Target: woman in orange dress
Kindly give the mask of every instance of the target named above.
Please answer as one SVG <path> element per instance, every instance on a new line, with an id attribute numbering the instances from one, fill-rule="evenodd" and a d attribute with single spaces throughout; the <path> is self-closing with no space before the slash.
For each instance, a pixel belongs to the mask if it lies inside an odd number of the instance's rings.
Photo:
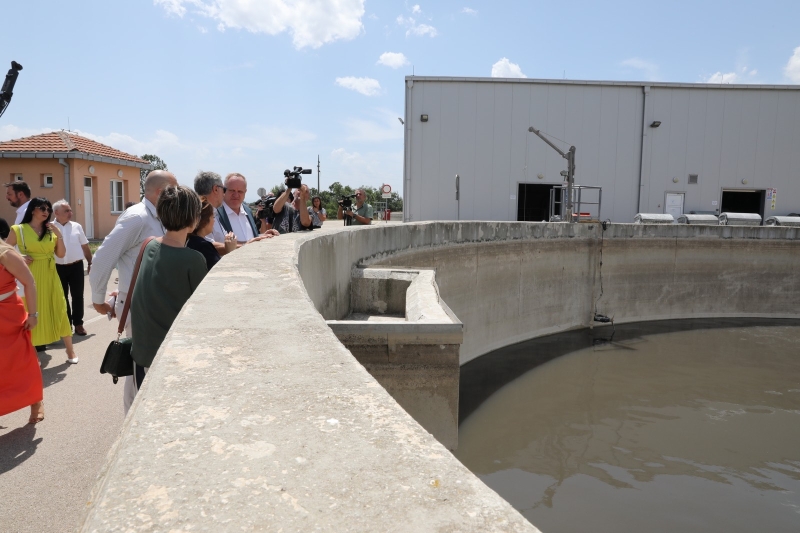
<path id="1" fill-rule="evenodd" d="M 31 411 L 29 422 L 34 424 L 44 419 L 42 376 L 37 355 L 31 340 L 31 330 L 36 326 L 38 317 L 36 287 L 33 276 L 21 256 L 8 244 L 0 239 L 0 344 L 3 348 L 0 352 L 0 417 L 30 405 Z M 18 279 L 24 288 L 29 307 L 27 312 L 22 300 L 16 293 L 16 283 Z"/>

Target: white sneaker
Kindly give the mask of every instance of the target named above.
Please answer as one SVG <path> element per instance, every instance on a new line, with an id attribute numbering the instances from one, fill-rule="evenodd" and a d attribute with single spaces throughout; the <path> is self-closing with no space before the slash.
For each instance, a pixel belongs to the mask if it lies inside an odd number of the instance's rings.
<path id="1" fill-rule="evenodd" d="M 77 357 L 73 358 L 68 358 L 67 362 L 71 364 L 76 364 L 79 362 L 79 358 Z"/>

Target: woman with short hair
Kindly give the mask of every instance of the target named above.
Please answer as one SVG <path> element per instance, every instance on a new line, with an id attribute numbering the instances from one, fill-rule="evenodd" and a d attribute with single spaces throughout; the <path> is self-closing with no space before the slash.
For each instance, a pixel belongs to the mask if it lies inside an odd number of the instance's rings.
<path id="1" fill-rule="evenodd" d="M 201 253 L 186 247 L 188 233 L 196 227 L 201 214 L 201 201 L 191 188 L 179 185 L 165 187 L 160 194 L 157 203 L 157 214 L 166 231 L 163 237 L 152 239 L 145 247 L 132 296 L 130 309 L 133 344 L 131 354 L 134 361 L 134 395 L 141 385 L 143 380 L 172 324 L 185 304 L 207 273 L 206 261 Z"/>
<path id="2" fill-rule="evenodd" d="M 12 246 L 16 245 L 27 262 L 35 280 L 38 289 L 37 293 L 38 325 L 32 332 L 32 342 L 34 346 L 44 346 L 60 339 L 64 342 L 69 363 L 78 363 L 78 358 L 74 352 L 72 340 L 72 330 L 67 313 L 67 308 L 62 286 L 55 265 L 55 256 L 62 258 L 66 253 L 66 248 L 59 228 L 51 222 L 53 211 L 50 201 L 42 197 L 31 198 L 20 225 L 13 225 L 6 242 Z"/>
<path id="3" fill-rule="evenodd" d="M 12 246 L 0 239 L 0 344 L 2 348 L 0 352 L 0 416 L 31 406 L 29 423 L 36 424 L 44 419 L 42 375 L 34 347 L 31 341 L 31 330 L 37 326 L 37 302 L 36 285 L 32 274 L 25 262 Z M 30 303 L 27 309 L 21 298 L 16 293 L 16 280 L 24 286 L 26 300 Z"/>

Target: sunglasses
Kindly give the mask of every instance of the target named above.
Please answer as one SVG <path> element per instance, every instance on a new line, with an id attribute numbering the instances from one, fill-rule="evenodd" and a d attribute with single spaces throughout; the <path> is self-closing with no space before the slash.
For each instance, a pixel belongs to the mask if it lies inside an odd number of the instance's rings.
<path id="1" fill-rule="evenodd" d="M 221 187 L 223 191 L 223 193 L 226 193 L 227 191 L 227 187 L 226 187 L 222 185 L 214 185 L 217 187 Z"/>
<path id="2" fill-rule="evenodd" d="M 36 209 L 40 210 L 43 212 L 51 212 L 51 208 L 45 205 L 39 205 L 41 206 L 37 206 Z"/>

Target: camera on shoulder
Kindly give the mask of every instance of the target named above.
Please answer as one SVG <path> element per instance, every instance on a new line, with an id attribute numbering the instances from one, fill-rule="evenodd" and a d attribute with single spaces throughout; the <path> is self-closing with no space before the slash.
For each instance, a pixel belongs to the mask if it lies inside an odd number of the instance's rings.
<path id="1" fill-rule="evenodd" d="M 304 169 L 298 166 L 294 166 L 292 170 L 286 169 L 284 172 L 286 186 L 289 188 L 300 188 L 302 184 L 301 174 L 309 174 L 313 173 L 311 169 Z"/>

